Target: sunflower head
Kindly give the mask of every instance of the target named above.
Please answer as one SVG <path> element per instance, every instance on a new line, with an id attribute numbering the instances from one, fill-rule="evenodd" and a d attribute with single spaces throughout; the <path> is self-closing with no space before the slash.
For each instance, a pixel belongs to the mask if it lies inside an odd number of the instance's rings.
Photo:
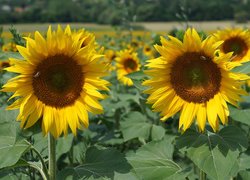
<path id="1" fill-rule="evenodd" d="M 152 49 L 153 48 L 148 45 L 144 45 L 143 50 L 143 54 L 144 54 L 149 58 L 154 58 L 154 50 Z"/>
<path id="2" fill-rule="evenodd" d="M 189 29 L 185 32 L 183 42 L 174 37 L 170 36 L 168 40 L 161 38 L 161 42 L 162 46 L 156 45 L 155 47 L 161 56 L 155 59 L 149 60 L 147 65 L 149 68 L 146 72 L 151 78 L 143 83 L 144 85 L 149 86 L 149 89 L 144 92 L 149 94 L 147 102 L 153 105 L 155 111 L 161 112 L 162 120 L 165 120 L 180 111 L 181 113 L 179 124 L 179 128 L 185 131 L 192 123 L 195 119 L 200 130 L 203 131 L 207 120 L 215 132 L 218 128 L 219 118 L 223 124 L 226 123 L 229 113 L 227 102 L 236 105 L 240 99 L 240 95 L 245 93 L 241 88 L 241 84 L 240 80 L 244 80 L 248 78 L 248 76 L 243 74 L 238 74 L 230 72 L 231 69 L 241 64 L 237 62 L 230 62 L 229 60 L 233 53 L 221 54 L 217 55 L 218 49 L 222 42 L 217 42 L 212 38 L 207 38 L 202 41 L 197 32 L 193 29 Z"/>
<path id="3" fill-rule="evenodd" d="M 106 59 L 110 62 L 114 60 L 116 57 L 116 51 L 109 49 L 105 52 L 105 55 Z"/>
<path id="4" fill-rule="evenodd" d="M 44 134 L 51 133 L 56 137 L 60 136 L 62 133 L 67 134 L 68 126 L 75 135 L 77 129 L 83 127 L 88 127 L 88 112 L 97 113 L 101 113 L 103 109 L 98 100 L 105 98 L 98 90 L 108 90 L 107 86 L 108 82 L 100 78 L 106 74 L 105 65 L 99 63 L 99 58 L 103 56 L 98 54 L 92 45 L 83 46 L 83 42 L 90 37 L 88 35 L 84 36 L 84 32 L 71 32 L 70 26 L 67 26 L 64 31 L 59 25 L 57 31 L 52 31 L 50 26 L 45 39 L 39 32 L 35 32 L 34 39 L 27 37 L 26 47 L 16 46 L 24 60 L 10 58 L 11 66 L 5 69 L 8 71 L 18 73 L 18 76 L 8 81 L 3 87 L 3 91 L 8 92 L 14 92 L 13 97 L 19 97 L 8 109 L 20 109 L 17 119 L 21 121 L 21 128 L 28 128 L 32 126 L 40 119 Z"/>
<path id="5" fill-rule="evenodd" d="M 214 34 L 214 38 L 215 37 L 217 41 L 224 41 L 221 47 L 220 48 L 221 52 L 225 54 L 231 52 L 233 52 L 232 61 L 234 61 L 245 62 L 250 60 L 250 34 L 249 30 L 244 30 L 239 28 L 237 29 L 229 29 L 221 30 Z"/>
<path id="6" fill-rule="evenodd" d="M 137 53 L 131 51 L 126 49 L 127 50 L 123 50 L 117 53 L 116 61 L 117 75 L 118 80 L 122 82 L 125 85 L 132 86 L 133 84 L 132 80 L 130 78 L 126 77 L 126 75 L 133 72 L 141 70 L 140 69 L 140 65 L 139 60 L 137 56 Z"/>

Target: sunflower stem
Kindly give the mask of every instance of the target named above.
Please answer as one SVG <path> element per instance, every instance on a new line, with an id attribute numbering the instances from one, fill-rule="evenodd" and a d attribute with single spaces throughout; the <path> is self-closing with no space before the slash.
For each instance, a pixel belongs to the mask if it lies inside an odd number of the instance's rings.
<path id="1" fill-rule="evenodd" d="M 200 176 L 199 180 L 206 180 L 206 173 L 200 169 Z"/>
<path id="2" fill-rule="evenodd" d="M 49 157 L 49 180 L 55 180 L 56 178 L 56 141 L 54 137 L 49 133 L 48 137 L 48 141 Z"/>

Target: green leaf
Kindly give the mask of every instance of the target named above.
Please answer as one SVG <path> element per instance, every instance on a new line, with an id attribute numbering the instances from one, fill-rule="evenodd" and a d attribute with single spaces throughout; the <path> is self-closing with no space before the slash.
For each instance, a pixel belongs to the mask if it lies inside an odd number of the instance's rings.
<path id="1" fill-rule="evenodd" d="M 26 141 L 23 139 L 16 141 L 16 128 L 14 124 L 15 123 L 7 122 L 4 122 L 0 123 L 0 169 L 3 168 L 7 167 L 12 166 L 18 162 L 24 152 L 27 151 L 30 146 L 30 144 Z"/>
<path id="2" fill-rule="evenodd" d="M 177 173 L 182 170 L 181 169 L 176 163 L 171 160 L 170 159 L 173 153 L 169 153 L 169 151 L 168 146 L 165 140 L 161 140 L 163 141 L 155 142 L 151 142 L 143 146 L 135 153 L 128 154 L 127 158 L 133 167 L 135 172 L 140 178 L 141 179 L 149 180 L 154 179 L 166 179 L 171 178 L 171 176 L 177 175 Z"/>
<path id="3" fill-rule="evenodd" d="M 128 163 L 123 154 L 122 154 L 116 150 L 112 149 L 99 149 L 96 147 L 92 147 L 87 150 L 86 155 L 85 163 L 75 168 L 76 173 L 77 171 L 78 178 L 87 178 L 92 176 L 95 178 L 114 178 L 114 173 L 116 172 L 124 174 L 129 172 L 131 168 L 130 164 L 128 164 Z"/>
<path id="4" fill-rule="evenodd" d="M 76 179 L 77 175 L 77 174 L 74 168 L 66 168 L 62 170 L 57 174 L 57 178 L 55 179 L 66 180 L 71 180 Z"/>
<path id="5" fill-rule="evenodd" d="M 18 111 L 8 111 L 3 108 L 0 108 L 0 123 L 3 122 L 12 122 L 16 121 L 16 116 L 17 118 Z"/>
<path id="6" fill-rule="evenodd" d="M 70 134 L 65 137 L 61 137 L 57 140 L 56 151 L 57 149 L 56 153 L 57 151 L 56 155 L 57 159 L 63 154 L 68 152 L 70 149 L 72 145 L 73 139 L 74 138 L 73 134 Z"/>
<path id="7" fill-rule="evenodd" d="M 234 72 L 247 74 L 250 73 L 250 62 L 245 62 L 247 63 L 243 63 L 241 66 L 235 67 L 232 71 Z"/>
<path id="8" fill-rule="evenodd" d="M 23 58 L 20 54 L 21 53 L 15 52 L 0 52 L 0 60 L 6 60 L 10 58 L 20 59 L 24 59 Z"/>
<path id="9" fill-rule="evenodd" d="M 125 120 L 120 122 L 121 128 L 122 133 L 124 138 L 124 141 L 127 141 L 134 138 L 139 138 L 148 139 L 149 137 L 152 125 L 146 121 L 146 117 L 139 112 L 134 111 L 134 112 L 129 113 L 129 115 L 123 119 Z"/>
<path id="10" fill-rule="evenodd" d="M 15 122 L 17 111 L 7 111 L 3 109 L 0 109 L 0 169 L 3 168 L 15 165 L 21 157 L 24 152 L 30 147 L 30 143 L 26 142 L 24 138 L 17 136 L 16 121 Z"/>
<path id="11" fill-rule="evenodd" d="M 115 172 L 114 179 L 117 180 L 139 180 L 139 177 L 135 174 L 131 172 L 124 174 Z"/>
<path id="12" fill-rule="evenodd" d="M 245 170 L 247 171 L 240 171 L 238 176 L 237 179 L 238 180 L 249 180 L 250 178 L 250 170 Z"/>
<path id="13" fill-rule="evenodd" d="M 165 129 L 163 127 L 155 125 L 153 125 L 152 128 L 151 134 L 152 140 L 159 140 L 163 138 L 165 134 Z"/>
<path id="14" fill-rule="evenodd" d="M 147 76 L 142 72 L 144 71 L 135 71 L 137 72 L 130 73 L 127 75 L 125 75 L 133 80 L 141 80 L 145 78 Z"/>
<path id="15" fill-rule="evenodd" d="M 241 154 L 239 158 L 240 170 L 243 170 L 250 169 L 250 150 L 247 150 L 247 151 Z"/>
<path id="16" fill-rule="evenodd" d="M 230 117 L 234 120 L 239 122 L 244 123 L 248 125 L 250 125 L 249 115 L 250 113 L 250 109 L 238 109 L 232 106 L 229 106 L 230 113 Z"/>
<path id="17" fill-rule="evenodd" d="M 217 133 L 213 133 L 208 131 L 207 134 L 201 134 L 193 130 L 188 131 L 177 139 L 177 147 L 183 151 L 187 152 L 187 156 L 202 170 L 210 177 L 213 179 L 219 180 L 230 179 L 230 177 L 234 176 L 239 169 L 239 163 L 237 160 L 239 153 L 247 148 L 248 144 L 247 139 L 245 135 L 242 130 L 237 127 L 229 126 L 224 128 Z"/>

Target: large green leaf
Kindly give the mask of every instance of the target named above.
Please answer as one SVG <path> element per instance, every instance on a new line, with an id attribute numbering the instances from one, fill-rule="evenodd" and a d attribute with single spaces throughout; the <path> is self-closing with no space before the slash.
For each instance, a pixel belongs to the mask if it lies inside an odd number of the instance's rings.
<path id="1" fill-rule="evenodd" d="M 237 158 L 239 157 L 239 153 L 247 148 L 248 144 L 247 139 L 245 135 L 242 130 L 236 127 L 232 126 L 227 126 L 217 133 L 213 133 L 208 131 L 206 134 L 201 134 L 193 130 L 188 131 L 177 139 L 177 147 L 182 150 L 186 152 L 188 157 L 203 171 L 210 177 L 217 180 L 223 180 L 230 179 L 230 177 L 235 176 L 239 168 L 239 163 Z"/>
<path id="2" fill-rule="evenodd" d="M 135 153 L 128 154 L 127 158 L 133 167 L 135 172 L 140 178 L 141 179 L 149 180 L 154 179 L 172 179 L 170 178 L 174 176 L 179 176 L 177 175 L 181 170 L 181 169 L 176 163 L 171 160 L 170 159 L 172 155 L 168 148 L 168 141 L 167 143 L 164 139 L 158 142 L 151 142 L 143 146 Z"/>
<path id="3" fill-rule="evenodd" d="M 0 169 L 3 168 L 11 166 L 17 163 L 19 159 L 20 159 L 22 155 L 30 146 L 30 144 L 26 141 L 23 139 L 18 139 L 18 141 L 16 141 L 16 128 L 14 122 L 4 122 L 0 123 Z"/>
<path id="4" fill-rule="evenodd" d="M 3 122 L 11 122 L 16 121 L 16 116 L 17 118 L 18 111 L 8 111 L 3 108 L 0 108 L 0 123 Z"/>
<path id="5" fill-rule="evenodd" d="M 131 168 L 132 168 L 130 164 L 128 164 L 128 163 L 123 154 L 122 154 L 116 150 L 112 149 L 99 149 L 95 147 L 92 147 L 87 150 L 84 164 L 79 166 L 75 168 L 78 178 L 88 178 L 92 176 L 95 178 L 101 178 L 99 177 L 108 178 L 112 178 L 113 180 L 115 172 L 117 172 L 123 174 L 129 173 Z"/>
<path id="6" fill-rule="evenodd" d="M 238 109 L 232 106 L 229 106 L 230 112 L 230 117 L 234 120 L 239 122 L 244 123 L 248 125 L 250 125 L 250 120 L 249 116 L 250 112 L 250 109 Z"/>
<path id="7" fill-rule="evenodd" d="M 152 129 L 152 124 L 148 123 L 146 117 L 139 112 L 132 112 L 124 119 L 125 120 L 120 122 L 121 126 L 121 130 L 125 141 L 135 138 L 139 138 L 148 139 L 150 135 L 151 127 Z"/>

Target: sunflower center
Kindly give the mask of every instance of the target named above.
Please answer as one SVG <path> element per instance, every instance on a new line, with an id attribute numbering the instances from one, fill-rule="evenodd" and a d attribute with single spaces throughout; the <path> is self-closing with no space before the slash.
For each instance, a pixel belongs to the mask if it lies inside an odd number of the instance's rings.
<path id="1" fill-rule="evenodd" d="M 225 41 L 224 42 L 222 47 L 224 52 L 226 53 L 231 52 L 233 52 L 233 55 L 237 56 L 241 56 L 241 57 L 245 55 L 247 52 L 247 48 L 248 50 L 247 44 L 244 42 L 245 41 L 237 37 L 233 37 L 235 38 L 231 38 Z"/>
<path id="2" fill-rule="evenodd" d="M 127 59 L 124 63 L 124 67 L 127 72 L 129 73 L 135 71 L 137 68 L 137 63 L 132 59 Z"/>
<path id="3" fill-rule="evenodd" d="M 80 65 L 79 65 L 70 57 L 63 55 L 55 55 L 44 60 L 38 65 L 33 75 L 33 82 L 32 82 L 34 93 L 40 101 L 42 101 L 44 104 L 58 108 L 61 108 L 73 104 L 78 97 L 79 97 L 82 90 L 84 76 Z"/>
<path id="4" fill-rule="evenodd" d="M 189 52 L 177 58 L 173 65 L 171 69 L 170 77 L 170 81 L 177 95 L 186 101 L 191 102 L 199 103 L 203 103 L 209 101 L 209 99 L 213 98 L 215 94 L 219 91 L 221 79 L 221 74 L 220 70 L 214 62 L 208 57 L 201 53 Z"/>

